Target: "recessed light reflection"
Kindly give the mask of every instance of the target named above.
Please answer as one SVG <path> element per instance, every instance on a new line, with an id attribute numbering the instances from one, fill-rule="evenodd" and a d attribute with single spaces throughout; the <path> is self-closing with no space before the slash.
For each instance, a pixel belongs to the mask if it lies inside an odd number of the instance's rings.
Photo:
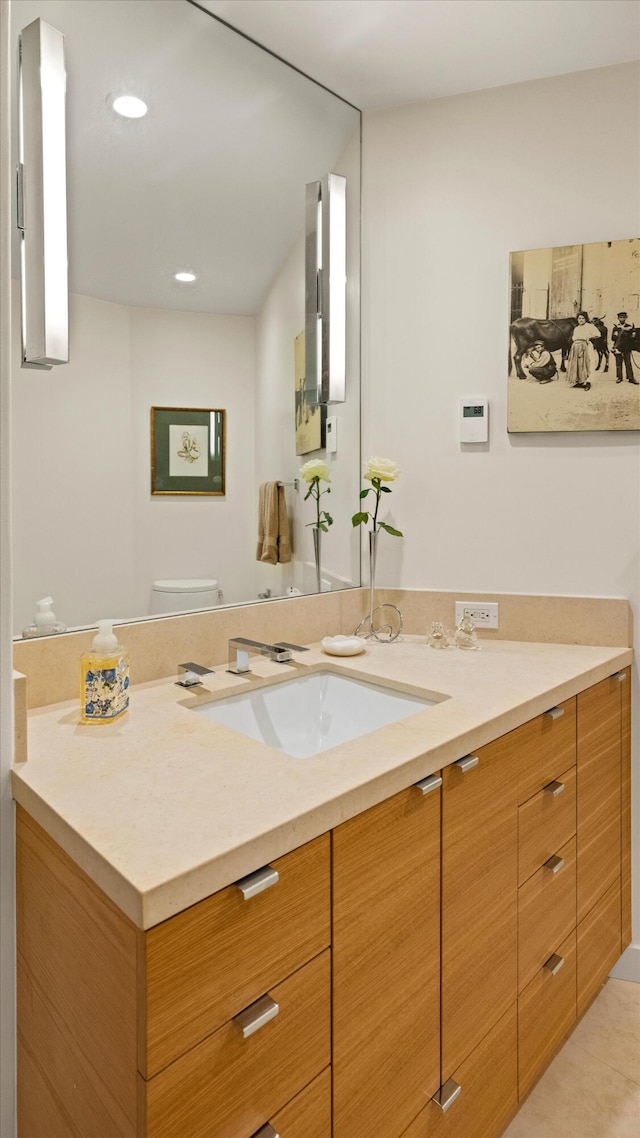
<path id="1" fill-rule="evenodd" d="M 194 273 L 187 271 L 181 271 L 174 274 L 175 279 L 180 282 L 191 282 L 195 281 L 196 277 Z"/>
<path id="2" fill-rule="evenodd" d="M 129 95 L 124 95 L 113 98 L 112 105 L 113 109 L 120 115 L 127 118 L 140 118 L 147 114 L 148 108 L 146 103 L 141 99 L 137 97 Z"/>

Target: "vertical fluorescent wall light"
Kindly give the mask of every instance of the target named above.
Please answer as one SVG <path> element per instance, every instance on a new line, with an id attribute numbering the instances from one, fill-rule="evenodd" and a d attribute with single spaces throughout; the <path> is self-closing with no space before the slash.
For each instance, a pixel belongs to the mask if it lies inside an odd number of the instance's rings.
<path id="1" fill-rule="evenodd" d="M 305 395 L 310 404 L 343 402 L 345 398 L 346 374 L 346 177 L 329 173 L 322 181 L 309 183 L 306 188 L 306 260 L 305 369 Z"/>
<path id="2" fill-rule="evenodd" d="M 20 152 L 18 174 L 18 226 L 21 232 L 22 366 L 46 368 L 69 361 L 65 111 L 66 81 L 63 35 L 41 19 L 37 19 L 22 30 L 20 37 Z"/>

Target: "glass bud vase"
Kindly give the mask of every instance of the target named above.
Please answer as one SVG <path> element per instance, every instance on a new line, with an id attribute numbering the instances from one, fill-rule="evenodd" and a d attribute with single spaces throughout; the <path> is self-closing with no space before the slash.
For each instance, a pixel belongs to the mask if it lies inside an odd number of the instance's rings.
<path id="1" fill-rule="evenodd" d="M 314 527 L 313 530 L 314 556 L 315 560 L 316 580 L 317 593 L 321 593 L 322 589 L 321 574 L 321 540 L 322 532 L 318 527 Z"/>
<path id="2" fill-rule="evenodd" d="M 398 638 L 403 626 L 403 618 L 399 609 L 394 605 L 388 603 L 375 607 L 375 586 L 377 550 L 380 531 L 368 531 L 369 547 L 369 613 L 359 624 L 355 634 L 384 643 L 388 643 Z"/>

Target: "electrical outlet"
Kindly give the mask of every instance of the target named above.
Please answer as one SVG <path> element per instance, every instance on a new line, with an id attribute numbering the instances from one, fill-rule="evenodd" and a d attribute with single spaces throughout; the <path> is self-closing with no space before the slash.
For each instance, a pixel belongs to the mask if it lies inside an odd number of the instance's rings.
<path id="1" fill-rule="evenodd" d="M 499 627 L 498 618 L 498 613 L 499 607 L 498 603 L 467 601 L 455 601 L 455 621 L 457 625 L 464 616 L 470 616 L 477 628 L 491 628 L 496 629 Z"/>

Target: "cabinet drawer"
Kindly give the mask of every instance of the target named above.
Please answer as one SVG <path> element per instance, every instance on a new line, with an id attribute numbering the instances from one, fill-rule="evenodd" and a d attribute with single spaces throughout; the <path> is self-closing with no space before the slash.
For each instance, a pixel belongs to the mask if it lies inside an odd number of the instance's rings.
<path id="1" fill-rule="evenodd" d="M 621 953 L 621 906 L 620 883 L 618 878 L 578 927 L 577 934 L 578 968 L 577 998 L 579 1016 L 583 1013 L 597 993 Z"/>
<path id="2" fill-rule="evenodd" d="M 276 883 L 246 900 L 239 887 L 231 885 L 147 932 L 145 939 L 146 989 L 147 1009 L 146 1036 L 142 1043 L 138 1069 L 149 1078 L 329 945 L 330 937 L 330 847 L 328 833 L 271 863 L 279 875 Z"/>
<path id="3" fill-rule="evenodd" d="M 557 949 L 557 959 L 552 959 L 537 974 L 520 996 L 518 1002 L 518 1031 L 519 1095 L 521 1099 L 526 1095 L 555 1053 L 576 1020 L 576 930 Z M 558 965 L 563 962 L 554 974 L 553 968 Z"/>
<path id="4" fill-rule="evenodd" d="M 461 1088 L 459 1095 L 445 1112 L 431 1100 L 401 1137 L 403 1138 L 498 1138 L 517 1107 L 517 1020 L 515 1003 L 500 1020 L 454 1074 L 453 1079 Z"/>
<path id="5" fill-rule="evenodd" d="M 575 837 L 559 849 L 552 860 L 540 868 L 519 890 L 518 905 L 518 957 L 519 993 L 530 982 L 548 958 L 576 927 L 576 841 Z"/>
<path id="6" fill-rule="evenodd" d="M 562 846 L 576 833 L 576 769 L 574 765 L 519 807 L 519 842 L 518 865 L 519 885 L 521 885 L 534 873 Z"/>
<path id="7" fill-rule="evenodd" d="M 231 1021 L 147 1082 L 141 1079 L 142 1110 L 146 1118 L 146 1138 L 244 1138 L 256 1132 L 330 1063 L 330 952 L 326 951 L 267 993 L 279 1008 L 278 1015 L 245 1039 L 237 1021 Z"/>
<path id="8" fill-rule="evenodd" d="M 319 1076 L 286 1106 L 274 1116 L 270 1123 L 272 1128 L 280 1138 L 331 1138 L 331 1069 L 327 1069 Z M 273 1138 L 268 1131 L 263 1135 L 259 1129 L 254 1138 Z"/>
<path id="9" fill-rule="evenodd" d="M 523 803 L 576 762 L 576 699 L 573 697 L 511 732 L 509 736 L 517 747 L 519 756 L 518 771 L 518 782 L 519 802 Z"/>

